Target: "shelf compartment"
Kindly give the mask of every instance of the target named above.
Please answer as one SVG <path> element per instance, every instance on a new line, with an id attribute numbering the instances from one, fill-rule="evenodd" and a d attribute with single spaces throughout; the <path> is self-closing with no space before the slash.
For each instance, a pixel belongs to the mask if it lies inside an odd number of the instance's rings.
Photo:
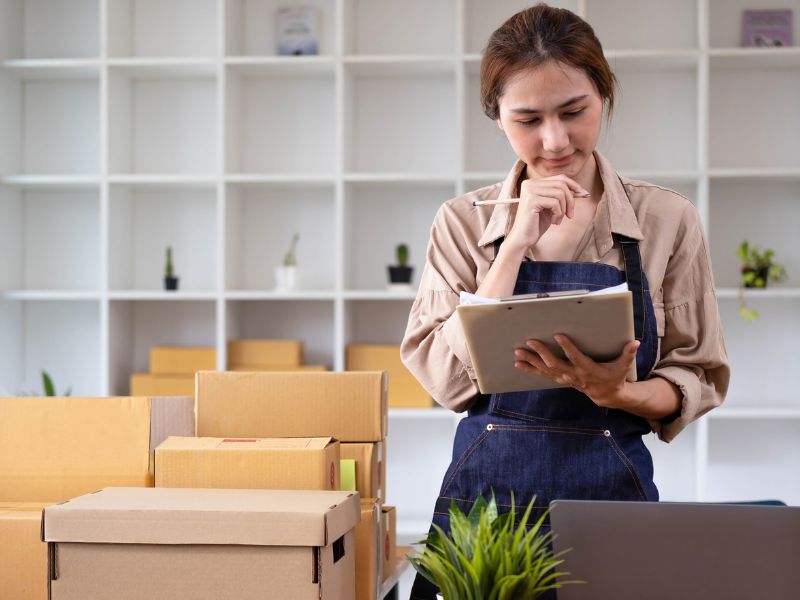
<path id="1" fill-rule="evenodd" d="M 682 0 L 666 3 L 656 0 L 586 0 L 586 19 L 591 25 L 597 36 L 606 48 L 641 49 L 670 48 L 695 48 L 698 44 L 698 13 L 696 0 Z"/>
<path id="2" fill-rule="evenodd" d="M 278 9 L 296 4 L 282 0 L 227 0 L 225 11 L 225 51 L 227 56 L 270 56 L 277 55 L 277 25 L 276 14 Z M 304 0 L 301 6 L 311 6 L 317 9 L 317 29 L 319 37 L 319 55 L 332 55 L 334 51 L 336 33 L 335 28 L 336 18 L 335 7 L 336 3 L 325 0 Z M 304 56 L 293 57 L 291 59 L 304 59 Z"/>
<path id="3" fill-rule="evenodd" d="M 334 302 L 325 300 L 311 300 L 300 302 L 289 299 L 268 301 L 250 300 L 232 301 L 226 303 L 226 335 L 228 340 L 241 339 L 298 339 L 303 341 L 304 349 L 304 364 L 325 365 L 330 370 L 334 364 Z"/>
<path id="4" fill-rule="evenodd" d="M 772 420 L 713 420 L 709 422 L 709 450 L 706 487 L 703 499 L 707 501 L 744 501 L 768 499 L 779 499 L 791 505 L 800 505 L 800 478 L 796 477 L 799 468 L 798 459 L 800 455 L 800 420 L 793 419 L 788 421 Z"/>
<path id="5" fill-rule="evenodd" d="M 800 113 L 797 109 L 796 99 L 800 93 L 800 77 L 797 70 L 759 69 L 726 69 L 711 71 L 709 77 L 709 104 L 714 107 L 709 116 L 709 162 L 712 169 L 762 168 L 769 169 L 800 169 Z M 768 90 L 769 93 L 759 93 L 758 90 Z"/>
<path id="6" fill-rule="evenodd" d="M 454 24 L 456 23 L 455 2 L 431 2 L 424 0 L 407 0 L 401 3 L 391 0 L 345 0 L 344 29 L 343 47 L 346 54 L 383 54 L 387 55 L 416 53 L 433 54 L 448 54 L 454 52 L 456 35 Z"/>
<path id="7" fill-rule="evenodd" d="M 731 384 L 722 410 L 735 409 L 742 407 L 763 406 L 773 408 L 800 408 L 796 389 L 788 381 L 789 375 L 800 371 L 800 359 L 793 349 L 794 336 L 786 333 L 800 331 L 800 312 L 797 299 L 781 299 L 759 300 L 751 296 L 747 300 L 748 306 L 757 310 L 760 314 L 756 320 L 747 321 L 738 314 L 738 302 L 721 302 L 719 306 L 731 369 Z"/>
<path id="8" fill-rule="evenodd" d="M 800 67 L 800 48 L 796 47 L 770 48 L 721 48 L 709 50 L 710 63 L 711 69 L 746 69 L 795 68 Z"/>
<path id="9" fill-rule="evenodd" d="M 195 77 L 188 74 L 178 80 L 166 75 L 154 77 L 148 68 L 125 67 L 109 69 L 109 167 L 112 174 L 205 174 L 217 172 L 218 132 L 216 79 L 212 77 Z"/>
<path id="10" fill-rule="evenodd" d="M 295 232 L 300 235 L 295 253 L 297 261 L 297 294 L 308 290 L 331 290 L 335 289 L 337 237 L 335 231 L 336 214 L 334 186 L 311 185 L 306 187 L 265 184 L 228 184 L 226 188 L 226 249 L 227 261 L 226 288 L 230 290 L 273 291 L 276 285 L 274 269 L 281 264 Z"/>
<path id="11" fill-rule="evenodd" d="M 165 247 L 172 246 L 175 271 L 180 280 L 179 289 L 183 291 L 211 291 L 216 289 L 217 255 L 217 212 L 216 189 L 211 186 L 144 186 L 115 184 L 110 186 L 109 199 L 109 285 L 112 290 L 144 292 L 162 292 L 165 263 Z"/>
<path id="12" fill-rule="evenodd" d="M 0 30 L 6 51 L 5 58 L 36 59 L 47 59 L 98 58 L 100 53 L 100 41 L 99 2 L 95 0 L 8 0 L 0 5 Z"/>
<path id="13" fill-rule="evenodd" d="M 100 209 L 98 190 L 2 189 L 0 192 L 0 244 L 4 265 L 0 273 L 0 288 L 20 291 L 47 290 L 75 292 L 100 289 Z"/>
<path id="14" fill-rule="evenodd" d="M 619 170 L 655 170 L 692 171 L 698 168 L 697 142 L 698 120 L 697 95 L 697 74 L 695 69 L 685 69 L 661 71 L 626 69 L 616 72 L 620 85 L 617 105 L 610 122 L 604 126 L 599 148 Z M 670 119 L 664 115 L 681 115 L 681 119 Z"/>
<path id="15" fill-rule="evenodd" d="M 469 53 L 480 53 L 485 47 L 492 32 L 514 14 L 523 9 L 531 6 L 530 2 L 523 0 L 494 0 L 490 2 L 483 0 L 464 0 L 464 18 L 465 26 L 463 51 Z M 568 9 L 576 13 L 579 11 L 579 0 L 557 0 L 547 3 L 551 6 Z"/>
<path id="16" fill-rule="evenodd" d="M 109 394 L 114 395 L 130 395 L 130 376 L 137 372 L 149 372 L 149 358 L 150 348 L 157 345 L 214 346 L 216 330 L 215 301 L 162 301 L 112 300 L 109 305 L 109 338 L 108 342 L 109 370 Z"/>
<path id="17" fill-rule="evenodd" d="M 412 302 L 408 300 L 379 301 L 361 300 L 348 301 L 346 305 L 345 322 L 345 332 L 346 344 L 388 344 L 399 345 L 404 335 Z"/>
<path id="18" fill-rule="evenodd" d="M 229 67 L 226 88 L 226 163 L 228 172 L 273 174 L 312 173 L 332 174 L 336 168 L 335 117 L 335 84 L 333 72 L 313 75 L 301 70 L 294 76 L 287 74 L 273 75 L 270 68 L 250 65 Z"/>
<path id="19" fill-rule="evenodd" d="M 348 183 L 346 188 L 344 236 L 345 242 L 345 287 L 349 290 L 360 290 L 371 291 L 388 289 L 388 277 L 387 266 L 396 264 L 395 251 L 397 244 L 404 243 L 409 246 L 409 265 L 413 267 L 412 289 L 416 289 L 425 261 L 426 251 L 433 220 L 441 204 L 454 196 L 454 186 L 448 185 Z"/>
<path id="20" fill-rule="evenodd" d="M 345 169 L 349 172 L 382 173 L 407 172 L 430 173 L 448 173 L 456 171 L 456 125 L 453 107 L 455 103 L 455 84 L 453 75 L 419 75 L 367 76 L 345 71 L 346 112 L 344 126 L 350 133 L 344 137 L 351 142 L 345 149 Z"/>
<path id="21" fill-rule="evenodd" d="M 716 283 L 720 287 L 738 288 L 740 280 L 740 262 L 735 253 L 740 243 L 746 239 L 752 245 L 775 249 L 777 261 L 785 265 L 788 273 L 788 279 L 784 285 L 796 285 L 800 278 L 800 239 L 797 235 L 797 225 L 800 221 L 800 181 L 715 180 L 710 185 L 710 211 L 709 242 Z M 758 302 L 754 293 L 753 300 Z"/>
<path id="22" fill-rule="evenodd" d="M 108 20 L 108 57 L 180 57 L 185 56 L 212 57 L 217 55 L 217 2 L 213 0 L 171 0 L 167 2 L 160 0 L 108 0 L 107 12 Z"/>
<path id="23" fill-rule="evenodd" d="M 102 396 L 102 384 L 97 365 L 101 363 L 100 342 L 100 309 L 98 301 L 17 301 L 1 300 L 0 305 L 0 327 L 4 333 L 0 338 L 0 395 L 43 394 L 41 379 L 41 370 L 46 370 L 54 380 L 57 392 L 62 394 L 71 388 L 72 396 Z"/>
<path id="24" fill-rule="evenodd" d="M 800 28 L 800 0 L 787 0 L 777 3 L 772 0 L 708 0 L 709 44 L 713 52 L 714 48 L 733 48 L 741 45 L 742 16 L 743 10 L 756 9 L 791 9 L 793 14 L 793 30 L 796 36 Z"/>

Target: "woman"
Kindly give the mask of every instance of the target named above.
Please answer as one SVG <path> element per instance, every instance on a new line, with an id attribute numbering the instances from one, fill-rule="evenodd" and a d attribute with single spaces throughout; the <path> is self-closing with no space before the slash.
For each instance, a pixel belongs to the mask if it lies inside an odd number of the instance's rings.
<path id="1" fill-rule="evenodd" d="M 613 112 L 616 82 L 591 27 L 573 13 L 541 4 L 517 13 L 491 35 L 481 64 L 481 101 L 485 112 L 502 129 L 518 158 L 505 181 L 445 202 L 434 219 L 425 268 L 401 348 L 402 360 L 439 404 L 456 411 L 470 411 L 458 426 L 451 463 L 435 506 L 434 522 L 447 530 L 449 504 L 454 501 L 466 512 L 478 495 L 494 492 L 501 509 L 510 505 L 512 491 L 517 505 L 527 504 L 534 495 L 540 512 L 555 498 L 658 501 L 651 457 L 641 438 L 652 431 L 668 443 L 689 423 L 722 402 L 728 387 L 729 374 L 708 250 L 701 223 L 693 204 L 677 193 L 649 183 L 622 178 L 596 149 L 604 111 Z M 636 337 L 613 362 L 596 363 L 564 336 L 555 337 L 567 358 L 557 358 L 541 341 L 531 340 L 512 357 L 517 368 L 569 387 L 527 392 L 480 395 L 456 310 L 462 290 L 490 297 L 546 291 L 601 288 L 626 282 L 633 295 Z M 432 598 L 436 589 L 418 576 L 411 598 Z M 473 200 L 520 198 L 520 203 L 474 207 Z M 636 361 L 637 382 L 625 381 L 631 362 Z"/>

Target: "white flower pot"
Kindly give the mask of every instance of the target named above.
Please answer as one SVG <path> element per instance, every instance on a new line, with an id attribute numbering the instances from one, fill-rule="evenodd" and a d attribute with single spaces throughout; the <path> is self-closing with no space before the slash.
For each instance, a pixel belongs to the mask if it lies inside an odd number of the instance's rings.
<path id="1" fill-rule="evenodd" d="M 275 280 L 276 284 L 275 286 L 276 290 L 285 291 L 297 289 L 297 266 L 284 266 L 282 265 L 275 268 Z"/>

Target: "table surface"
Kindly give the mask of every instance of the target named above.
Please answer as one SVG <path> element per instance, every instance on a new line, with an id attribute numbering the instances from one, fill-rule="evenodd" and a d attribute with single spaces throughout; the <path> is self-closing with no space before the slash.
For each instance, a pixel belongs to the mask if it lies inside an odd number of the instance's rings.
<path id="1" fill-rule="evenodd" d="M 392 565 L 390 576 L 386 577 L 381 585 L 378 599 L 383 600 L 397 584 L 400 578 L 411 566 L 405 556 L 414 550 L 411 546 L 398 546 L 396 549 L 395 559 Z"/>

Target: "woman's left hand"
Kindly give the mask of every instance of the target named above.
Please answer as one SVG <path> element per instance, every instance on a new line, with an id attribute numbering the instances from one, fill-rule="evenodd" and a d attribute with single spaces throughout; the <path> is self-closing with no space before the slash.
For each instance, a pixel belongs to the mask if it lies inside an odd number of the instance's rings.
<path id="1" fill-rule="evenodd" d="M 639 342 L 635 340 L 626 344 L 621 354 L 613 361 L 600 363 L 596 362 L 579 350 L 566 335 L 555 335 L 554 340 L 563 349 L 566 359 L 559 358 L 548 349 L 546 345 L 537 340 L 527 340 L 528 349 L 515 349 L 515 366 L 523 371 L 539 376 L 548 378 L 560 384 L 572 387 L 587 395 L 598 406 L 610 408 L 622 408 L 620 399 L 631 365 L 635 360 Z"/>

